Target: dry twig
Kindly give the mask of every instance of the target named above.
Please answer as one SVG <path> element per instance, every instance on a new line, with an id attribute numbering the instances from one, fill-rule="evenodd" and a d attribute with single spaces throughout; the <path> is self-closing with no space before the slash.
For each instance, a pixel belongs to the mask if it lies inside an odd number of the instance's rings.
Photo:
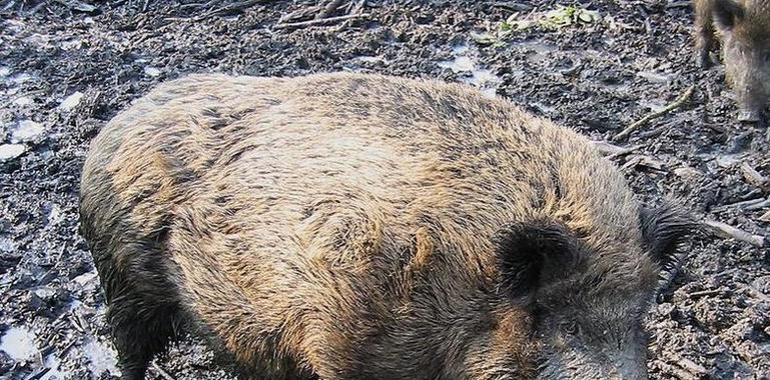
<path id="1" fill-rule="evenodd" d="M 225 14 L 238 11 L 242 11 L 248 8 L 257 4 L 266 1 L 264 0 L 244 0 L 244 1 L 232 3 L 222 7 L 215 9 L 211 10 L 200 16 L 195 18 L 196 21 L 201 21 L 208 18 L 222 14 Z"/>
<path id="2" fill-rule="evenodd" d="M 751 199 L 737 202 L 718 206 L 712 208 L 712 211 L 719 212 L 729 209 L 733 208 L 744 209 L 749 209 L 754 207 L 759 206 L 759 208 L 765 207 L 763 203 L 770 202 L 770 199 L 765 199 L 760 197 L 760 198 Z"/>
<path id="3" fill-rule="evenodd" d="M 315 19 L 306 21 L 278 24 L 274 26 L 275 29 L 298 28 L 331 23 L 346 20 L 365 17 L 369 17 L 369 14 L 364 13 L 362 14 L 355 14 L 333 17 L 322 19 Z"/>
<path id="4" fill-rule="evenodd" d="M 157 363 L 153 361 L 151 365 L 154 370 L 165 380 L 177 380 L 160 367 Z"/>
<path id="5" fill-rule="evenodd" d="M 626 148 L 615 145 L 605 141 L 591 141 L 597 150 L 604 155 L 609 155 L 619 153 L 628 149 Z"/>
<path id="6" fill-rule="evenodd" d="M 664 7 L 668 9 L 675 8 L 681 8 L 690 7 L 691 5 L 691 1 L 689 0 L 684 0 L 680 1 L 673 1 L 669 3 Z"/>
<path id="7" fill-rule="evenodd" d="M 694 91 L 694 85 L 687 88 L 683 94 L 682 94 L 672 102 L 662 109 L 653 112 L 646 115 L 641 119 L 633 123 L 612 138 L 612 141 L 619 141 L 627 137 L 634 131 L 653 119 L 661 116 L 683 105 L 692 95 Z"/>
<path id="8" fill-rule="evenodd" d="M 727 238 L 731 238 L 748 243 L 761 248 L 770 246 L 770 242 L 767 236 L 755 235 L 731 226 L 721 222 L 711 220 L 707 220 L 702 223 L 716 234 Z"/>
<path id="9" fill-rule="evenodd" d="M 755 186 L 756 186 L 766 193 L 770 193 L 770 181 L 759 173 L 746 162 L 742 162 L 740 166 L 741 172 L 748 182 Z"/>
<path id="10" fill-rule="evenodd" d="M 750 211 L 757 210 L 770 206 L 770 198 L 769 198 L 765 200 L 764 201 L 749 205 L 745 206 L 744 209 Z"/>
<path id="11" fill-rule="evenodd" d="M 712 289 L 714 290 L 709 290 L 697 291 L 689 293 L 687 294 L 691 297 L 697 297 L 710 296 L 720 294 L 724 292 L 720 289 Z"/>
<path id="12" fill-rule="evenodd" d="M 640 144 L 632 147 L 627 148 L 623 148 L 623 150 L 610 154 L 607 158 L 611 160 L 618 158 L 636 151 L 644 147 L 645 146 L 644 144 Z"/>

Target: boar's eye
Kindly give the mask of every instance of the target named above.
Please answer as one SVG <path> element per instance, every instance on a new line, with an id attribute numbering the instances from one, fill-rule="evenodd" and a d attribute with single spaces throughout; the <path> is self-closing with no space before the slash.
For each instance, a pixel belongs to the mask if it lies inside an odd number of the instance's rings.
<path id="1" fill-rule="evenodd" d="M 563 278 L 576 268 L 580 253 L 578 239 L 563 225 L 551 220 L 534 220 L 525 222 L 519 222 L 509 225 L 498 232 L 497 241 L 497 251 L 502 277 L 502 286 L 510 296 L 517 297 L 529 295 L 544 283 Z"/>
<path id="2" fill-rule="evenodd" d="M 713 14 L 717 23 L 721 28 L 729 30 L 733 28 L 735 24 L 741 21 L 745 14 L 744 8 L 739 4 L 733 0 L 713 0 Z"/>
<path id="3" fill-rule="evenodd" d="M 696 228 L 695 224 L 678 209 L 670 205 L 666 205 L 653 209 L 642 207 L 639 212 L 640 223 L 645 247 L 653 259 L 663 266 L 667 266 L 673 259 L 673 255 L 680 242 Z"/>

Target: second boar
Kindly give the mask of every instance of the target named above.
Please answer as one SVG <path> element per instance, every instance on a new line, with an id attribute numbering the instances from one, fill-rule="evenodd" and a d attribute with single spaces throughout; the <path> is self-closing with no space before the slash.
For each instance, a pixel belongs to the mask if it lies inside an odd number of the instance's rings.
<path id="1" fill-rule="evenodd" d="M 752 123 L 764 122 L 763 111 L 767 104 L 770 96 L 770 0 L 694 0 L 696 19 L 695 23 L 696 57 L 698 64 L 705 68 L 709 62 L 709 51 L 717 45 L 715 30 L 720 35 L 722 55 L 725 65 L 726 77 L 736 96 L 739 108 L 738 121 Z"/>

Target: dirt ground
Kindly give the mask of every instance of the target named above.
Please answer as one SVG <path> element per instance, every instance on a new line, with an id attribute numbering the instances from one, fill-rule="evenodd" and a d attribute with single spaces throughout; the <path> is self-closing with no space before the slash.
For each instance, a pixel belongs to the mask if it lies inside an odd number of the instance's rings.
<path id="1" fill-rule="evenodd" d="M 159 82 L 197 71 L 286 76 L 325 71 L 350 70 L 468 82 L 599 140 L 607 140 L 633 122 L 673 101 L 694 84 L 694 93 L 681 106 L 645 124 L 627 140 L 612 144 L 635 148 L 612 156 L 643 200 L 653 203 L 667 197 L 679 198 L 699 219 L 723 222 L 754 235 L 754 246 L 703 230 L 684 246 L 682 265 L 670 272 L 671 284 L 662 290 L 647 322 L 652 335 L 649 366 L 654 379 L 768 379 L 770 375 L 770 217 L 769 189 L 746 179 L 746 166 L 770 178 L 770 144 L 759 127 L 753 130 L 734 121 L 735 107 L 720 65 L 703 72 L 693 65 L 690 32 L 693 13 L 685 0 L 589 1 L 575 4 L 592 11 L 572 25 L 553 27 L 521 21 L 542 20 L 546 12 L 571 3 L 550 1 L 347 1 L 324 17 L 349 17 L 324 24 L 294 27 L 286 23 L 312 20 L 323 8 L 313 1 L 184 0 L 56 1 L 0 0 L 0 315 L 0 379 L 81 379 L 114 378 L 118 371 L 103 319 L 104 307 L 92 261 L 78 230 L 78 180 L 88 142 L 113 115 Z M 191 341 L 181 343 L 155 362 L 150 379 L 232 379 L 205 346 Z"/>

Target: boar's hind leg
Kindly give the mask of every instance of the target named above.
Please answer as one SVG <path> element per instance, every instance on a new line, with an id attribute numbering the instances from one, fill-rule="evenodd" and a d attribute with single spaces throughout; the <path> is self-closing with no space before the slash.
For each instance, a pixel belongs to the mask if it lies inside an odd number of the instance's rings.
<path id="1" fill-rule="evenodd" d="M 137 300 L 121 300 L 110 307 L 109 318 L 112 327 L 114 340 L 118 353 L 122 376 L 122 380 L 143 380 L 147 367 L 155 355 L 163 351 L 174 334 L 173 321 L 166 317 L 166 313 L 173 315 L 173 310 L 165 311 L 161 308 L 154 308 L 140 305 L 144 301 Z M 130 310 L 145 307 L 137 312 Z"/>
<path id="2" fill-rule="evenodd" d="M 129 256 L 132 262 L 123 268 L 128 268 L 124 273 L 112 272 L 111 289 L 106 289 L 109 307 L 107 314 L 108 321 L 111 326 L 114 341 L 118 354 L 123 380 L 144 380 L 147 367 L 155 355 L 164 351 L 170 340 L 176 338 L 181 324 L 178 302 L 173 286 L 167 279 L 167 272 L 163 265 L 159 265 L 155 252 L 146 251 Z"/>

